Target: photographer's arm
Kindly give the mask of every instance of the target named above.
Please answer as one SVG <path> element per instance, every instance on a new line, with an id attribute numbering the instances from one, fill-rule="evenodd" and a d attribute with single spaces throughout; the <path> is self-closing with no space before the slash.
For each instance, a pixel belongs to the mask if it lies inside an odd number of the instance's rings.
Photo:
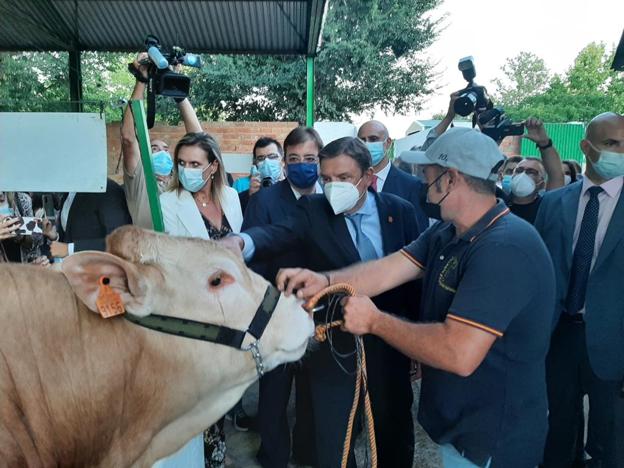
<path id="1" fill-rule="evenodd" d="M 185 127 L 186 133 L 194 133 L 203 131 L 199 120 L 195 111 L 188 98 L 185 98 L 184 100 L 178 103 L 178 108 L 181 114 Z"/>
<path id="2" fill-rule="evenodd" d="M 130 105 L 129 103 L 125 110 L 121 129 L 122 149 L 124 171 L 128 174 L 134 174 L 136 168 L 140 162 L 140 151 L 138 141 L 136 137 L 134 120 Z M 146 86 L 146 84 L 136 79 L 134 88 L 130 100 L 143 100 Z M 134 61 L 135 68 L 147 79 L 147 66 L 141 63 L 147 58 L 147 53 L 140 53 Z"/>
<path id="3" fill-rule="evenodd" d="M 548 178 L 545 189 L 548 191 L 564 186 L 564 175 L 560 155 L 553 145 L 545 149 L 539 148 L 543 165 Z M 527 133 L 524 137 L 529 139 L 534 142 L 539 146 L 547 146 L 550 140 L 543 124 L 539 119 L 533 118 L 528 118 L 525 123 Z"/>
<path id="4" fill-rule="evenodd" d="M 441 122 L 431 131 L 437 136 L 442 135 L 448 128 L 452 123 L 456 114 L 455 115 L 454 105 L 459 95 L 459 92 L 455 92 L 450 95 L 449 107 L 445 116 Z"/>

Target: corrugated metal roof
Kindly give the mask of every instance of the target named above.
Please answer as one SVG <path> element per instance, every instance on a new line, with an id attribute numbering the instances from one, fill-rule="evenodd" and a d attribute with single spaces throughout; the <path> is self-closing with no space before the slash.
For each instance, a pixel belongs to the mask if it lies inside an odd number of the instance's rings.
<path id="1" fill-rule="evenodd" d="M 0 51 L 68 51 L 72 50 L 105 51 L 137 51 L 142 47 L 146 36 L 151 33 L 159 38 L 163 46 L 179 45 L 192 52 L 215 53 L 290 54 L 314 55 L 317 49 L 327 0 L 271 1 L 253 1 L 134 0 L 130 1 L 118 0 L 105 1 L 85 0 L 0 0 Z"/>
<path id="2" fill-rule="evenodd" d="M 545 126 L 548 134 L 552 140 L 555 147 L 559 153 L 562 160 L 572 159 L 584 164 L 584 156 L 580 148 L 579 143 L 584 137 L 585 125 L 581 123 L 546 123 Z M 523 137 L 521 145 L 521 156 L 532 156 L 539 157 L 540 153 L 533 142 Z"/>

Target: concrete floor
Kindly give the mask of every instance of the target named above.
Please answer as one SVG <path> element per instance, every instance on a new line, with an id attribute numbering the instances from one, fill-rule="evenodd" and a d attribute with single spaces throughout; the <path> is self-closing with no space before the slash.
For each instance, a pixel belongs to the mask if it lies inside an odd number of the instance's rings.
<path id="1" fill-rule="evenodd" d="M 225 422 L 227 450 L 226 467 L 247 468 L 260 468 L 255 458 L 260 442 L 259 434 L 253 431 L 239 432 L 234 429 L 230 421 Z M 441 466 L 435 445 L 429 438 L 416 421 L 417 404 L 420 387 L 417 381 L 413 385 L 415 397 L 415 402 L 412 408 L 415 424 L 415 454 L 413 468 L 436 468 Z M 246 393 L 243 399 L 244 408 L 248 414 L 255 415 L 257 410 L 258 392 L 258 385 L 256 382 Z M 356 446 L 356 458 L 358 462 L 358 467 L 362 468 L 365 466 L 366 452 L 364 437 L 359 437 Z M 298 465 L 290 464 L 289 468 L 303 468 Z M 291 410 L 293 406 L 293 401 L 291 397 Z M 290 411 L 292 417 L 293 411 Z"/>

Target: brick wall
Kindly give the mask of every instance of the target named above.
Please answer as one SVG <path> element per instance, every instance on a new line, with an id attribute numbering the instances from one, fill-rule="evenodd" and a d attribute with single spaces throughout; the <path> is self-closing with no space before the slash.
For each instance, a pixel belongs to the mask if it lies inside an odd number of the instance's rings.
<path id="1" fill-rule="evenodd" d="M 201 124 L 204 130 L 215 137 L 224 153 L 245 153 L 250 154 L 257 139 L 263 136 L 271 137 L 282 143 L 289 132 L 298 125 L 297 122 L 206 122 Z M 120 123 L 107 124 L 108 162 L 108 173 L 118 180 L 117 176 L 121 173 L 121 165 L 117 168 L 121 149 L 120 134 Z M 172 153 L 178 140 L 185 134 L 184 126 L 169 126 L 157 124 L 150 131 L 150 139 L 161 139 L 168 142 Z"/>
<path id="2" fill-rule="evenodd" d="M 500 146 L 500 148 L 504 155 L 508 157 L 513 156 L 521 155 L 521 138 L 518 136 L 511 136 L 503 139 L 503 141 Z"/>

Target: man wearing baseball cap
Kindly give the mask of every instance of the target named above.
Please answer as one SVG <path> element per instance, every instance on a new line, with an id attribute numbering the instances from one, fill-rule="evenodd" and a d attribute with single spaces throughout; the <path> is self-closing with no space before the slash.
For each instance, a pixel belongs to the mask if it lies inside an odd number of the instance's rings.
<path id="1" fill-rule="evenodd" d="M 453 128 L 442 135 L 424 152 L 407 152 L 400 155 L 403 160 L 423 166 L 426 180 L 426 202 L 442 221 L 433 225 L 416 240 L 400 251 L 378 260 L 358 264 L 343 270 L 321 273 L 298 269 L 285 269 L 278 274 L 277 285 L 289 295 L 295 288 L 299 297 L 308 297 L 330 284 L 345 282 L 354 286 L 359 295 L 344 300 L 344 329 L 358 335 L 375 334 L 424 366 L 418 420 L 439 447 L 444 467 L 534 467 L 541 462 L 547 427 L 547 401 L 545 379 L 545 357 L 548 349 L 554 301 L 555 280 L 552 262 L 544 245 L 534 228 L 509 212 L 504 203 L 495 197 L 495 182 L 503 157 L 494 140 L 473 129 Z M 420 323 L 412 323 L 377 309 L 369 298 L 407 282 L 424 277 Z"/>

